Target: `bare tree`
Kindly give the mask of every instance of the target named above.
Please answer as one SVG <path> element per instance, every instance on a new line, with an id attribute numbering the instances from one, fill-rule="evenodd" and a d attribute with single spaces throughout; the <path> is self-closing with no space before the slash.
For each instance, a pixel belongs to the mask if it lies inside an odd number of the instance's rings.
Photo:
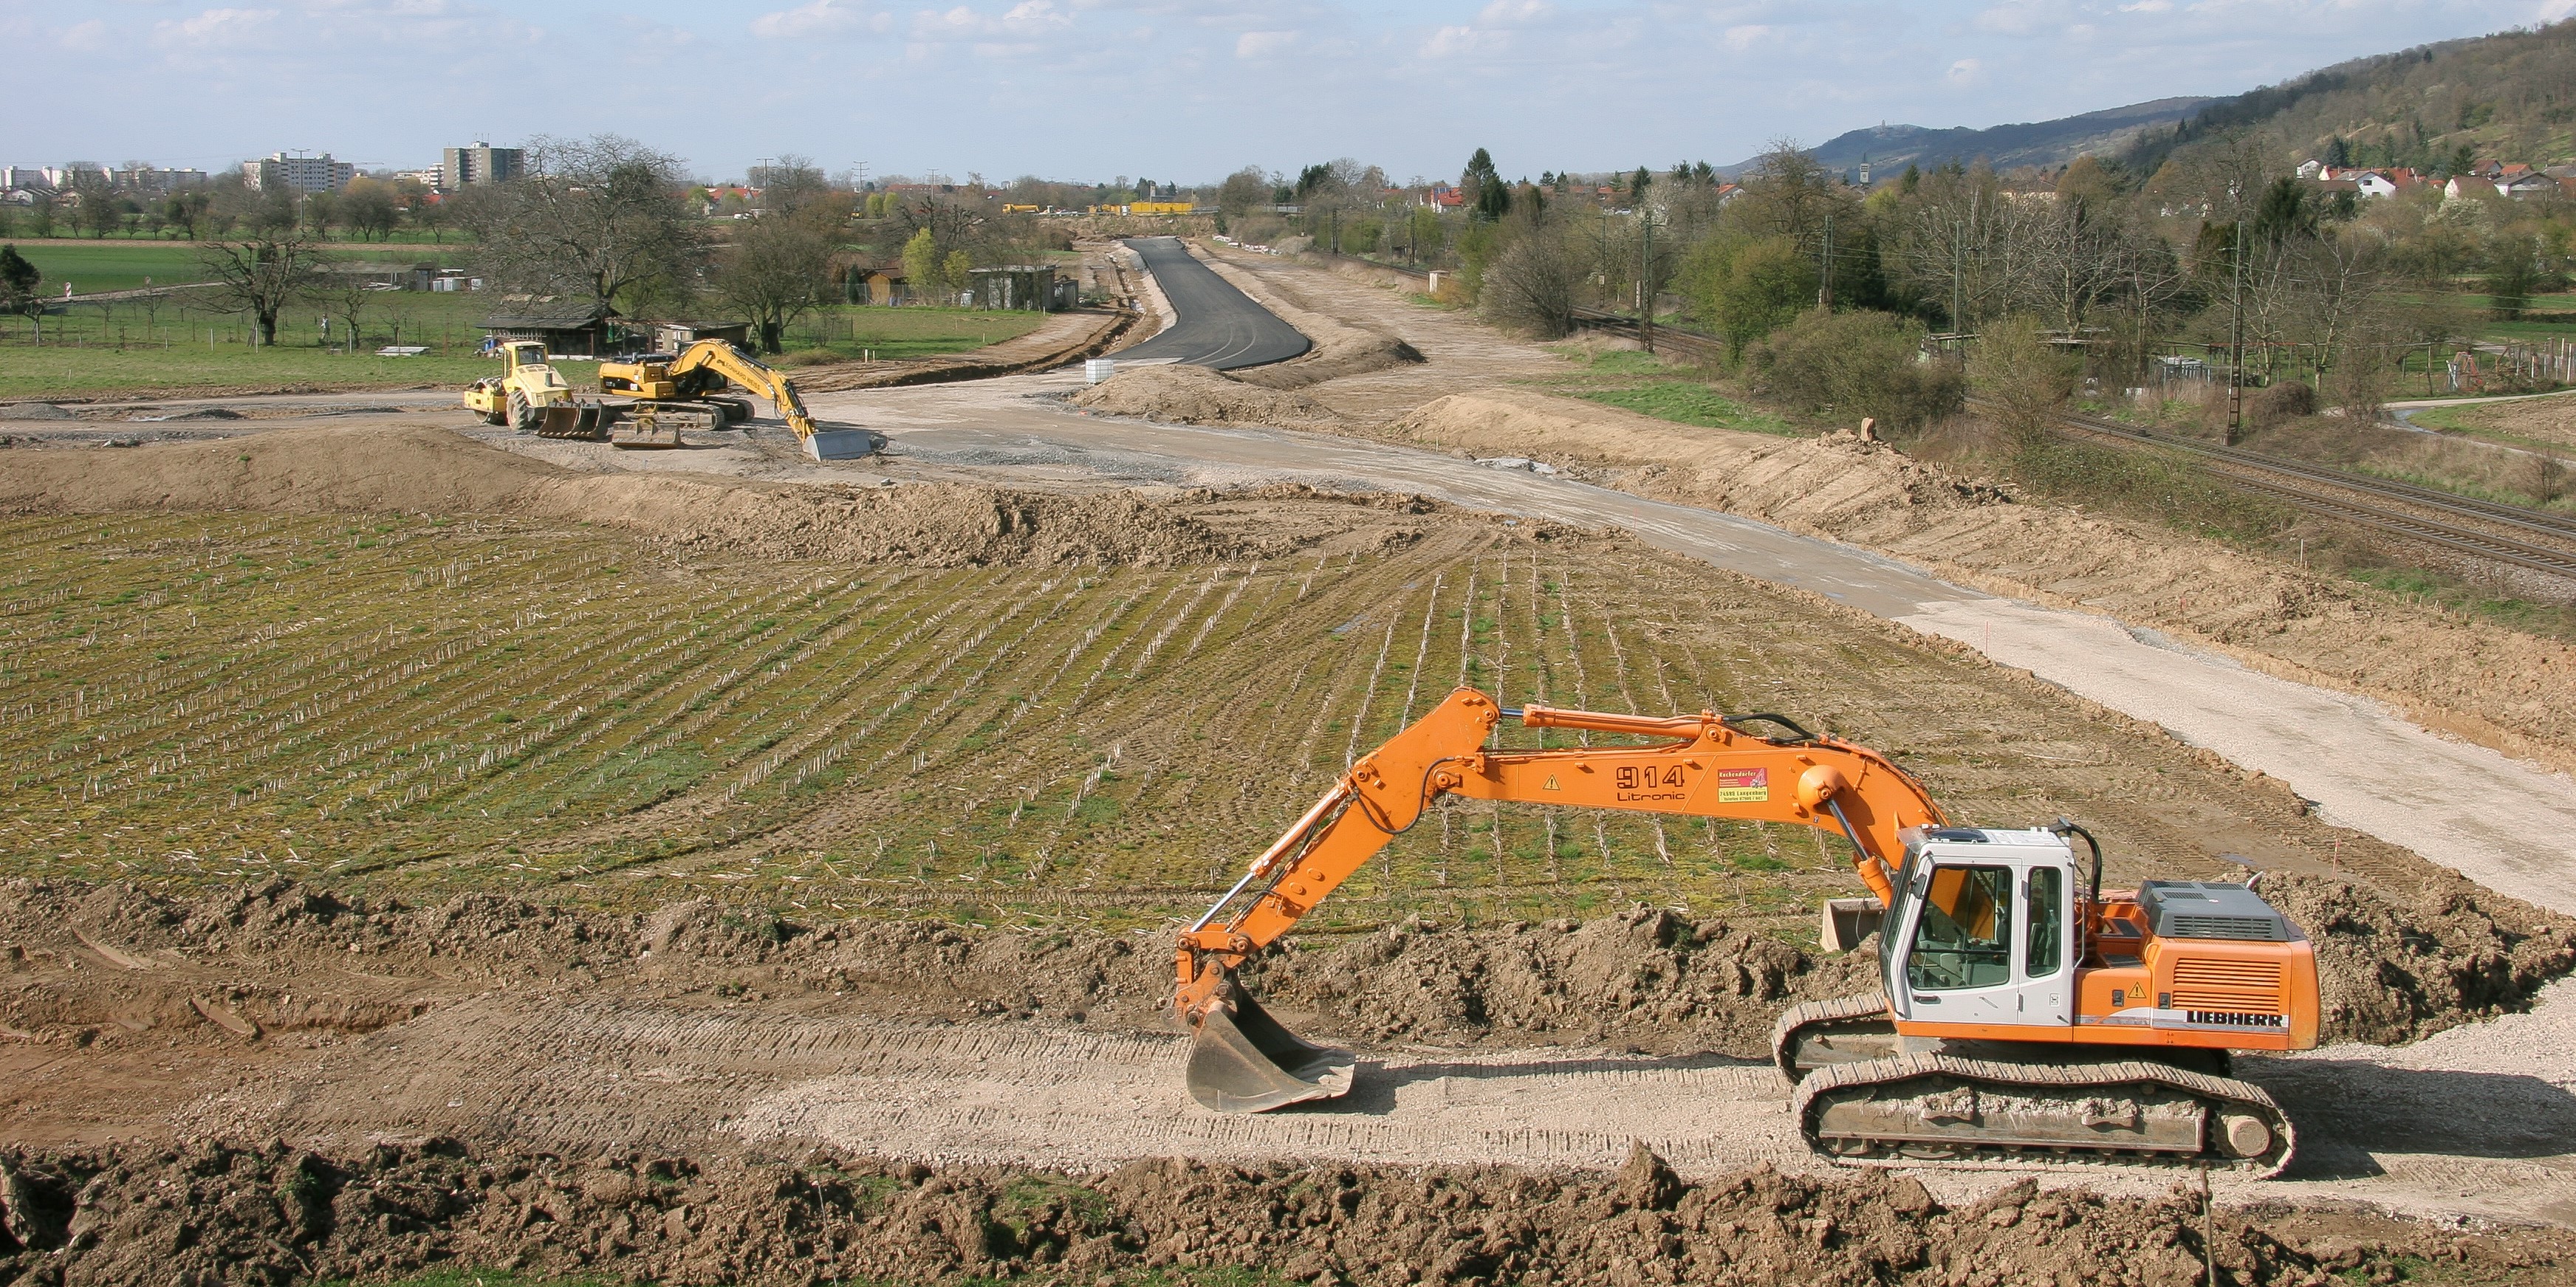
<path id="1" fill-rule="evenodd" d="M 487 189 L 490 198 L 474 202 L 463 213 L 483 246 L 489 274 L 503 285 L 536 294 L 569 296 L 615 307 L 621 298 L 664 286 L 685 286 L 693 277 L 704 251 L 700 225 L 684 204 L 686 181 L 677 158 L 613 134 L 581 140 L 538 138 L 529 145 L 529 177 Z"/>
<path id="2" fill-rule="evenodd" d="M 210 294 L 217 307 L 252 315 L 261 345 L 275 345 L 278 314 L 311 291 L 319 271 L 320 253 L 304 232 L 290 228 L 233 241 L 208 243 L 200 249 L 200 262 L 207 279 L 215 285 Z"/>
<path id="3" fill-rule="evenodd" d="M 1481 298 L 1484 309 L 1497 323 L 1549 339 L 1560 338 L 1571 331 L 1579 280 L 1583 275 L 1581 263 L 1560 228 L 1542 227 L 1526 232 L 1513 241 L 1486 271 Z"/>
<path id="4" fill-rule="evenodd" d="M 763 214 L 740 225 L 732 244 L 719 255 L 714 283 L 718 297 L 747 315 L 757 328 L 760 351 L 780 353 L 784 328 L 823 302 L 832 251 L 853 207 L 847 192 L 833 188 L 821 171 L 803 157 L 787 156 L 778 165 L 753 172 L 763 188 Z"/>

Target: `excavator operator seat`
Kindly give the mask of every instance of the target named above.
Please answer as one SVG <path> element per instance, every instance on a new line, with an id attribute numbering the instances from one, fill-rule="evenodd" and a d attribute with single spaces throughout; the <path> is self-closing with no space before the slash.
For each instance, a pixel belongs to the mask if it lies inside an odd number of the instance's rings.
<path id="1" fill-rule="evenodd" d="M 1880 945 L 1882 976 L 1898 1016 L 1926 1021 L 2063 1025 L 2073 1022 L 2072 947 L 2076 878 L 2074 853 L 2064 837 L 2048 831 L 1945 827 L 1908 830 L 1895 903 L 1886 913 Z"/>

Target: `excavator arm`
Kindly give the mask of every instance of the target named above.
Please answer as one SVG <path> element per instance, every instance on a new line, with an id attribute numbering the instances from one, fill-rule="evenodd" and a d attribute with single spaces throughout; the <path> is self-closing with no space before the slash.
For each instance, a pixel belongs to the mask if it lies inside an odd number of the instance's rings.
<path id="1" fill-rule="evenodd" d="M 671 365 L 667 374 L 685 391 L 704 392 L 700 386 L 712 377 L 719 377 L 770 401 L 801 441 L 811 439 L 817 428 L 790 379 L 725 340 L 700 340 L 687 347 Z"/>
<path id="2" fill-rule="evenodd" d="M 1860 876 L 1883 906 L 1892 900 L 1901 829 L 1945 825 L 1948 819 L 1914 779 L 1872 750 L 1805 730 L 1779 716 L 1634 716 L 1533 707 L 1510 711 L 1477 691 L 1461 689 L 1352 766 L 1177 942 L 1175 1014 L 1196 1031 L 1190 1076 L 1193 1093 L 1212 1109 L 1247 1112 L 1347 1090 L 1348 1057 L 1298 1041 L 1231 984 L 1234 969 L 1278 938 L 1443 796 L 1800 824 L 1843 835 L 1854 847 Z M 1484 746 L 1505 717 L 1532 726 L 1666 739 L 1654 744 L 1505 751 Z M 1766 739 L 1745 730 L 1755 722 L 1776 725 L 1790 736 Z"/>

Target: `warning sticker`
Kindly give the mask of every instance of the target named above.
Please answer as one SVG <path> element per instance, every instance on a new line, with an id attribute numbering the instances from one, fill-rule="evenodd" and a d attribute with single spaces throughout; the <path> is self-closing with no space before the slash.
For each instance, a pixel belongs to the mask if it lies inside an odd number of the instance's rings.
<path id="1" fill-rule="evenodd" d="M 1718 770 L 1718 798 L 1721 803 L 1742 803 L 1767 802 L 1770 797 L 1766 767 L 1723 769 Z"/>

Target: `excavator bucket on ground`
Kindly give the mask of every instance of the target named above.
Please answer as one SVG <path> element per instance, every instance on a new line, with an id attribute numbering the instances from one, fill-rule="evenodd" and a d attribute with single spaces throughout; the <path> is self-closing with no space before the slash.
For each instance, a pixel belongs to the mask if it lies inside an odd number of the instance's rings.
<path id="1" fill-rule="evenodd" d="M 543 407 L 540 411 L 534 433 L 541 438 L 593 440 L 606 436 L 603 432 L 604 422 L 614 416 L 599 404 L 567 401 Z"/>
<path id="2" fill-rule="evenodd" d="M 818 462 L 862 458 L 875 454 L 874 436 L 863 430 L 816 428 L 805 440 L 805 447 L 810 457 Z"/>
<path id="3" fill-rule="evenodd" d="M 684 446 L 680 426 L 666 417 L 621 421 L 610 430 L 608 438 L 613 446 L 624 449 L 676 449 Z"/>
<path id="4" fill-rule="evenodd" d="M 1253 998 L 1236 987 L 1227 1003 L 1209 1007 L 1197 1023 L 1186 1071 L 1186 1082 L 1191 1098 L 1209 1110 L 1230 1114 L 1260 1112 L 1300 1102 L 1339 1097 L 1351 1090 L 1357 1058 L 1350 1052 L 1308 1044 L 1281 1025 Z"/>

